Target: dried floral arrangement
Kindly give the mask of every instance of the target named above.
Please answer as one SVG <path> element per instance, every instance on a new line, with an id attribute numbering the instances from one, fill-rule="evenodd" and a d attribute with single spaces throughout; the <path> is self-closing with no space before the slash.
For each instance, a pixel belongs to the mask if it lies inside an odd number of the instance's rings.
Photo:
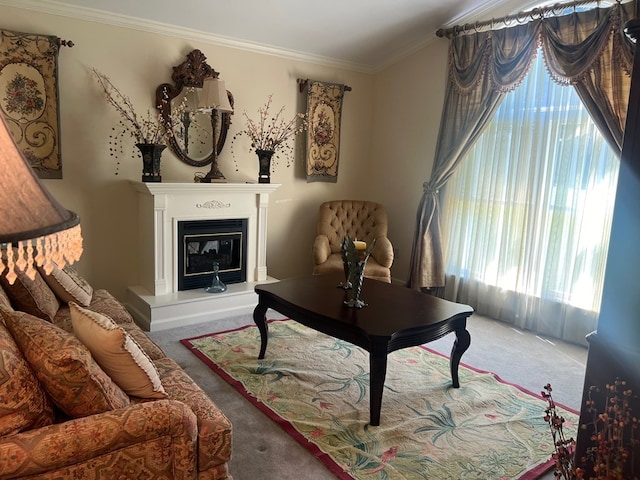
<path id="1" fill-rule="evenodd" d="M 586 404 L 587 412 L 591 414 L 593 431 L 590 439 L 592 443 L 586 452 L 587 458 L 582 458 L 581 462 L 591 461 L 594 476 L 588 480 L 628 480 L 625 471 L 630 456 L 640 443 L 636 436 L 638 428 L 638 419 L 632 415 L 630 404 L 632 391 L 625 388 L 627 382 L 617 379 L 614 383 L 605 385 L 605 402 L 602 412 L 598 411 L 592 394 L 601 392 L 599 388 L 594 386 L 590 387 Z M 544 419 L 548 424 L 552 434 L 555 449 L 552 457 L 555 462 L 555 477 L 564 480 L 579 480 L 585 478 L 585 471 L 577 466 L 574 452 L 575 442 L 573 438 L 565 438 L 563 430 L 564 418 L 558 414 L 552 396 L 552 387 L 548 383 L 541 393 L 548 403 Z"/>
<path id="2" fill-rule="evenodd" d="M 286 159 L 288 168 L 291 164 L 294 152 L 294 146 L 291 141 L 299 134 L 305 131 L 308 127 L 307 113 L 296 113 L 288 122 L 284 116 L 284 105 L 275 115 L 271 114 L 272 95 L 269 95 L 266 104 L 259 108 L 257 121 L 250 118 L 246 111 L 243 112 L 246 124 L 244 129 L 233 136 L 231 149 L 235 159 L 234 144 L 238 138 L 245 136 L 249 138 L 251 150 L 276 151 L 274 158 L 278 158 L 280 153 Z M 278 165 L 276 160 L 273 165 Z M 238 170 L 236 163 L 236 171 Z"/>
<path id="3" fill-rule="evenodd" d="M 92 73 L 97 82 L 101 87 L 108 103 L 119 113 L 120 117 L 118 125 L 114 127 L 110 136 L 110 155 L 117 160 L 123 156 L 123 144 L 127 138 L 131 138 L 137 144 L 166 144 L 168 136 L 173 132 L 179 132 L 182 126 L 182 119 L 186 111 L 186 100 L 171 110 L 171 117 L 166 121 L 159 112 L 153 113 L 148 108 L 144 115 L 139 115 L 129 97 L 121 92 L 113 83 L 108 76 L 93 68 Z M 134 150 L 135 156 L 140 157 L 139 153 Z M 163 99 L 167 103 L 170 99 Z"/>

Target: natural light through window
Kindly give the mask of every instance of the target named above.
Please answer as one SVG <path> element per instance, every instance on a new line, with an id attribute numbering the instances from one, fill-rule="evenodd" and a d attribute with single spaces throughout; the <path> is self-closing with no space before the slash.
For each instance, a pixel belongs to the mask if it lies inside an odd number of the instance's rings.
<path id="1" fill-rule="evenodd" d="M 480 283 L 533 298 L 544 299 L 590 311 L 599 311 L 619 163 L 617 156 L 602 137 L 583 106 L 574 88 L 557 85 L 548 77 L 540 54 L 521 87 L 506 96 L 486 130 L 465 158 L 446 186 L 442 203 L 446 266 L 447 275 L 463 281 Z"/>

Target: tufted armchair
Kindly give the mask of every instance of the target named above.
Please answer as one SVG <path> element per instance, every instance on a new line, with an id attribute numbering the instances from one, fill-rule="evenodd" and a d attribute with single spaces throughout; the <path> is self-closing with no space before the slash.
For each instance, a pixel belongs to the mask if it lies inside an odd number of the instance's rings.
<path id="1" fill-rule="evenodd" d="M 313 244 L 314 275 L 344 271 L 341 253 L 341 243 L 345 236 L 370 243 L 376 238 L 376 244 L 367 262 L 365 272 L 366 277 L 391 283 L 390 269 L 394 257 L 392 244 L 387 237 L 387 230 L 388 224 L 386 210 L 381 204 L 369 201 L 340 200 L 326 202 L 320 205 L 317 228 L 317 236 Z"/>

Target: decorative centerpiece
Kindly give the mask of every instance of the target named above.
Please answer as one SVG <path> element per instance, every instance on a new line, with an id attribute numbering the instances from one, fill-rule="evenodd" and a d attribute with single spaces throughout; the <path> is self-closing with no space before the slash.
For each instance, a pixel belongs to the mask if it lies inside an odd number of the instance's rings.
<path id="1" fill-rule="evenodd" d="M 283 118 L 284 105 L 274 117 L 269 112 L 273 95 L 269 95 L 266 104 L 258 110 L 258 117 L 257 122 L 250 118 L 245 111 L 243 115 L 246 120 L 246 128 L 235 135 L 233 141 L 245 134 L 251 141 L 251 147 L 258 156 L 259 168 L 258 183 L 270 183 L 270 177 L 273 154 L 277 157 L 280 152 L 284 151 L 284 156 L 287 160 L 287 166 L 291 166 L 291 159 L 294 153 L 294 146 L 290 143 L 298 134 L 306 130 L 308 126 L 307 115 L 300 113 L 295 114 L 288 122 Z"/>
<path id="2" fill-rule="evenodd" d="M 213 276 L 211 285 L 205 288 L 206 293 L 221 293 L 227 291 L 227 285 L 220 280 L 219 273 L 219 263 L 214 261 L 213 266 Z"/>
<path id="3" fill-rule="evenodd" d="M 153 114 L 148 109 L 145 116 L 139 116 L 129 97 L 123 94 L 111 81 L 108 77 L 94 68 L 92 72 L 98 83 L 103 89 L 107 102 L 119 113 L 121 118 L 118 127 L 114 127 L 110 142 L 111 155 L 118 157 L 124 154 L 122 144 L 125 138 L 131 137 L 139 151 L 143 161 L 142 182 L 161 182 L 160 165 L 161 154 L 165 147 L 168 134 L 174 129 L 178 129 L 187 104 L 172 109 L 172 116 L 166 120 L 159 113 Z"/>
<path id="4" fill-rule="evenodd" d="M 362 287 L 366 263 L 375 245 L 375 239 L 367 246 L 366 242 L 354 240 L 347 236 L 341 244 L 342 256 L 345 268 L 346 282 L 342 287 L 351 291 L 350 298 L 343 303 L 349 307 L 362 308 L 368 305 L 360 299 L 360 295 Z"/>

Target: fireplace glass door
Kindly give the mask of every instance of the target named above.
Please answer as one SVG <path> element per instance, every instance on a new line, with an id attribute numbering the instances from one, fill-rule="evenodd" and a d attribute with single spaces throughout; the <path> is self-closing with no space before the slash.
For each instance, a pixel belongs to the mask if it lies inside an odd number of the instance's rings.
<path id="1" fill-rule="evenodd" d="M 178 222 L 179 247 L 178 258 L 178 290 L 187 290 L 206 287 L 211 283 L 213 276 L 213 266 L 216 262 L 219 266 L 219 277 L 225 284 L 244 282 L 246 279 L 247 219 L 235 219 L 233 220 L 214 220 L 184 221 Z"/>

